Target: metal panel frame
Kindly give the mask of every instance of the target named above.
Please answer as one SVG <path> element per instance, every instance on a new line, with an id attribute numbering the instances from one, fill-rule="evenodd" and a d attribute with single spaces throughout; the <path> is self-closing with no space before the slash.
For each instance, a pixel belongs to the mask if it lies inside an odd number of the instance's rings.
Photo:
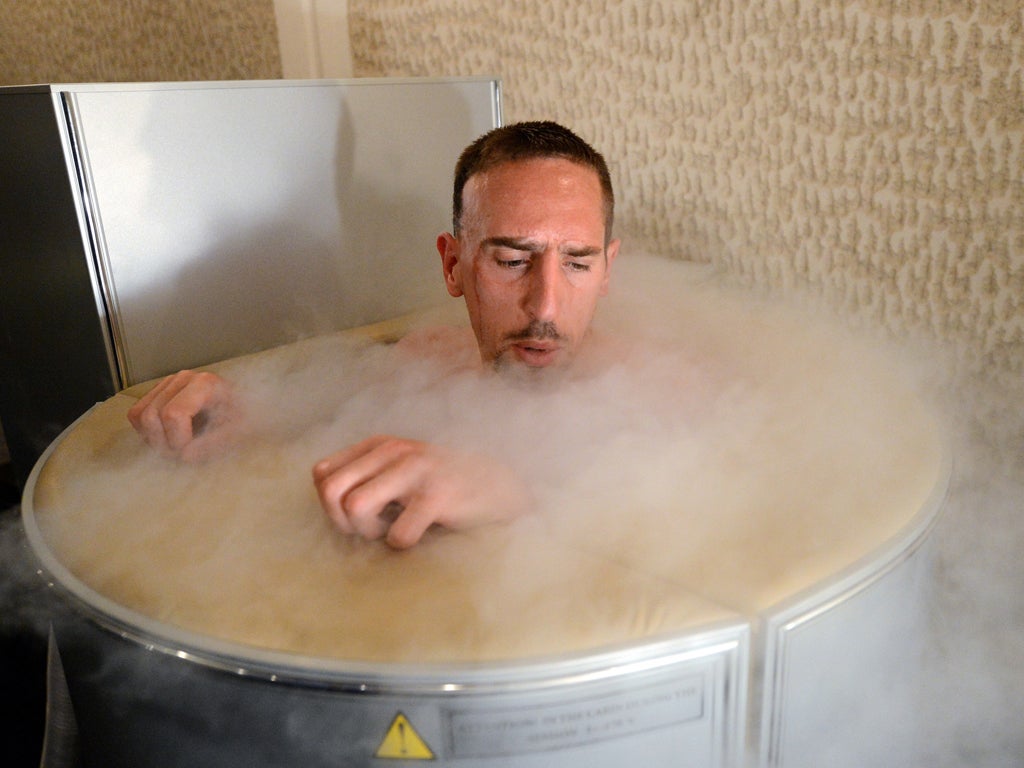
<path id="1" fill-rule="evenodd" d="M 94 271 L 86 218 L 75 171 L 73 142 L 63 116 L 60 96 L 47 87 L 0 89 L 0 373 L 0 415 L 16 479 L 22 483 L 37 456 L 63 428 L 92 404 L 114 392 L 118 381 L 113 365 L 105 312 Z"/>

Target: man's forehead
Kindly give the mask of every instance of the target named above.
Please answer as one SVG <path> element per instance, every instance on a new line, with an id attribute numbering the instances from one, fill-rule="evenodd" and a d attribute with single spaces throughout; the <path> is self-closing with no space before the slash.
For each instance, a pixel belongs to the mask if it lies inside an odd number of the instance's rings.
<path id="1" fill-rule="evenodd" d="M 560 158 L 537 158 L 529 160 L 508 162 L 470 176 L 462 192 L 464 211 L 478 214 L 499 212 L 512 207 L 518 208 L 537 198 L 547 196 L 554 201 L 560 197 L 579 205 L 594 204 L 597 215 L 603 215 L 603 197 L 598 176 L 591 168 Z"/>

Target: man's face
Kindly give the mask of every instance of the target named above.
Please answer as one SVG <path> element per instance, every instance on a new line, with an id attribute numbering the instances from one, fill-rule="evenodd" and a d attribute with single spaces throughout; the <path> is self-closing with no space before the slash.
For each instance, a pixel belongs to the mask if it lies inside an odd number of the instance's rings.
<path id="1" fill-rule="evenodd" d="M 573 360 L 588 333 L 598 299 L 607 293 L 611 265 L 618 251 L 618 240 L 604 246 L 605 234 L 603 200 L 597 173 L 586 167 L 558 157 L 506 163 L 469 178 L 463 191 L 463 213 L 459 238 L 443 233 L 438 239 L 447 288 L 452 296 L 464 296 L 483 362 L 515 373 L 565 367 Z"/>

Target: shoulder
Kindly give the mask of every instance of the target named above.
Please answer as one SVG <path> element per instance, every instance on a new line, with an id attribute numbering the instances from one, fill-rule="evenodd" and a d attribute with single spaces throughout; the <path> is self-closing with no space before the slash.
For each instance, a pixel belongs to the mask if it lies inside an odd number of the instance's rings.
<path id="1" fill-rule="evenodd" d="M 479 353 L 471 329 L 467 327 L 449 326 L 431 326 L 412 330 L 396 342 L 395 348 L 402 355 L 414 359 L 435 361 L 447 367 L 458 368 L 470 368 L 479 365 Z"/>

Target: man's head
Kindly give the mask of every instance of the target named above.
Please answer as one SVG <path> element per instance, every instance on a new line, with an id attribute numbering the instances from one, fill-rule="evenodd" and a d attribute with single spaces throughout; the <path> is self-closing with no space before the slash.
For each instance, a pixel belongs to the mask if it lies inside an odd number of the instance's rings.
<path id="1" fill-rule="evenodd" d="M 464 203 L 463 192 L 467 181 L 473 176 L 505 163 L 538 158 L 560 157 L 592 169 L 597 176 L 602 192 L 605 223 L 605 246 L 611 241 L 614 217 L 614 193 L 608 168 L 602 155 L 569 129 L 551 121 L 520 122 L 495 129 L 480 137 L 465 149 L 456 163 L 453 190 L 453 233 L 457 238 L 461 232 Z"/>
<path id="2" fill-rule="evenodd" d="M 618 241 L 612 240 L 613 194 L 604 158 L 571 132 L 553 123 L 524 123 L 496 129 L 467 147 L 456 168 L 452 233 L 441 234 L 437 241 L 449 294 L 464 297 L 483 361 L 501 370 L 532 372 L 569 365 L 588 333 L 598 298 L 607 292 L 610 267 L 618 251 Z"/>

